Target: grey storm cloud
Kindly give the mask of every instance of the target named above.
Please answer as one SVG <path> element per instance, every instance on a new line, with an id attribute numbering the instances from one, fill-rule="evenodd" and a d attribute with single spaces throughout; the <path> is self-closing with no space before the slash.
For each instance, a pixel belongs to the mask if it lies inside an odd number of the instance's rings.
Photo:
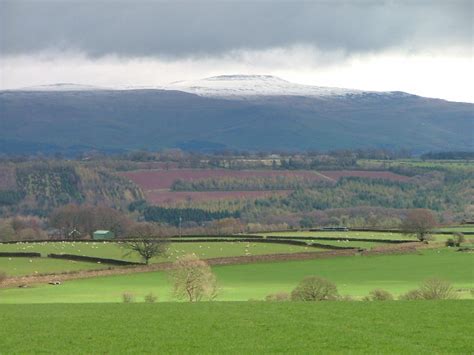
<path id="1" fill-rule="evenodd" d="M 111 54 L 126 56 L 155 56 L 174 57 L 221 54 L 230 50 L 247 49 L 263 49 L 296 45 L 311 45 L 323 50 L 341 50 L 349 53 L 375 51 L 391 48 L 422 49 L 455 45 L 467 48 L 472 46 L 473 1 L 334 1 L 302 2 L 256 1 L 252 2 L 210 1 L 205 2 L 121 1 L 106 0 L 98 1 L 48 1 L 0 0 L 0 49 L 2 55 L 27 54 L 50 49 L 78 49 L 90 56 L 101 56 Z"/>

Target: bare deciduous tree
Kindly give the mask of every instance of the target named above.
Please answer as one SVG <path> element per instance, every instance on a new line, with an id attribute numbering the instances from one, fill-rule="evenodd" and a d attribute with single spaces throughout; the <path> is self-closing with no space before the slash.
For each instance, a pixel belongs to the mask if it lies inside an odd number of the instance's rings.
<path id="1" fill-rule="evenodd" d="M 124 243 L 125 248 L 130 251 L 124 255 L 130 255 L 130 253 L 134 252 L 138 253 L 146 264 L 148 264 L 152 258 L 165 254 L 169 244 L 164 240 L 156 237 L 157 235 L 155 225 L 148 223 L 137 223 L 129 229 L 127 237 L 137 239 L 135 240 L 131 240 Z"/>
<path id="2" fill-rule="evenodd" d="M 124 244 L 125 248 L 130 250 L 126 255 L 128 255 L 133 252 L 138 253 L 143 260 L 148 266 L 149 260 L 155 257 L 163 255 L 166 253 L 168 243 L 164 242 L 163 240 L 155 239 L 136 239 L 138 240 L 129 241 Z"/>
<path id="3" fill-rule="evenodd" d="M 423 299 L 429 300 L 434 299 L 455 299 L 458 297 L 455 290 L 450 282 L 440 279 L 432 278 L 424 281 L 419 290 L 421 295 Z"/>
<path id="4" fill-rule="evenodd" d="M 174 267 L 170 272 L 171 277 L 174 285 L 173 292 L 174 296 L 179 299 L 186 299 L 190 302 L 194 302 L 202 300 L 213 300 L 217 295 L 217 285 L 215 276 L 210 267 L 205 261 L 201 260 L 194 255 L 189 254 L 180 258 L 174 263 Z"/>
<path id="5" fill-rule="evenodd" d="M 410 235 L 414 235 L 421 241 L 427 241 L 430 233 L 437 224 L 436 220 L 433 214 L 429 210 L 423 209 L 414 209 L 409 212 L 404 220 L 401 225 L 401 229 L 404 234 Z"/>
<path id="6" fill-rule="evenodd" d="M 405 294 L 400 296 L 400 300 L 428 300 L 451 299 L 457 299 L 458 295 L 450 282 L 434 278 L 432 278 L 424 281 L 420 287 L 420 288 L 410 291 Z"/>

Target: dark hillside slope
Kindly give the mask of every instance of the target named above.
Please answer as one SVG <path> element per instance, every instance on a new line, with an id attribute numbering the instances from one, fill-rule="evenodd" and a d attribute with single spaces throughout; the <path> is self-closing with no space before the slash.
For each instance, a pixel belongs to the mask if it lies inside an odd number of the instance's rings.
<path id="1" fill-rule="evenodd" d="M 369 93 L 319 98 L 313 97 L 289 96 L 256 97 L 243 100 L 235 100 L 208 98 L 177 91 L 151 90 L 126 90 L 122 91 L 90 91 L 48 92 L 8 91 L 0 92 L 0 149 L 12 151 L 28 150 L 29 145 L 40 152 L 44 146 L 47 152 L 75 147 L 109 150 L 157 149 L 175 147 L 191 147 L 197 149 L 208 147 L 223 147 L 247 150 L 283 150 L 359 148 L 379 147 L 390 148 L 408 148 L 418 152 L 444 150 L 474 150 L 474 104 L 457 103 L 394 92 L 388 93 Z"/>

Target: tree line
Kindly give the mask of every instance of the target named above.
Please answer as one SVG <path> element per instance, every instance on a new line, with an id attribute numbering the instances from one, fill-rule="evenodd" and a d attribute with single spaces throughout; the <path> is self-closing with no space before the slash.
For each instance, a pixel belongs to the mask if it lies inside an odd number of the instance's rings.
<path id="1" fill-rule="evenodd" d="M 191 180 L 188 181 L 180 179 L 175 180 L 171 187 L 172 191 L 250 191 L 273 190 L 292 190 L 300 188 L 312 188 L 328 186 L 332 183 L 328 181 L 319 181 L 299 176 L 272 176 L 270 177 L 254 177 L 236 178 L 232 177 L 210 178 Z"/>
<path id="2" fill-rule="evenodd" d="M 166 223 L 175 226 L 179 226 L 183 221 L 190 222 L 200 223 L 232 217 L 236 218 L 240 217 L 238 212 L 220 211 L 213 212 L 195 208 L 167 208 L 155 206 L 149 206 L 144 211 L 144 217 L 146 221 Z"/>

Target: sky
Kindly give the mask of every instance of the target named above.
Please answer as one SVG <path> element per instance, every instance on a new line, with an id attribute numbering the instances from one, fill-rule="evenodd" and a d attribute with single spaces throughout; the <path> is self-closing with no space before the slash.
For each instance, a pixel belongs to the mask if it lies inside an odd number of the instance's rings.
<path id="1" fill-rule="evenodd" d="M 0 90 L 56 83 L 73 83 L 109 87 L 162 86 L 178 80 L 190 80 L 225 74 L 257 74 L 274 75 L 295 83 L 371 90 L 394 90 L 455 101 L 474 102 L 473 19 L 474 0 L 429 1 L 425 0 L 279 1 L 241 1 L 219 0 L 210 1 L 92 0 L 0 0 Z"/>

